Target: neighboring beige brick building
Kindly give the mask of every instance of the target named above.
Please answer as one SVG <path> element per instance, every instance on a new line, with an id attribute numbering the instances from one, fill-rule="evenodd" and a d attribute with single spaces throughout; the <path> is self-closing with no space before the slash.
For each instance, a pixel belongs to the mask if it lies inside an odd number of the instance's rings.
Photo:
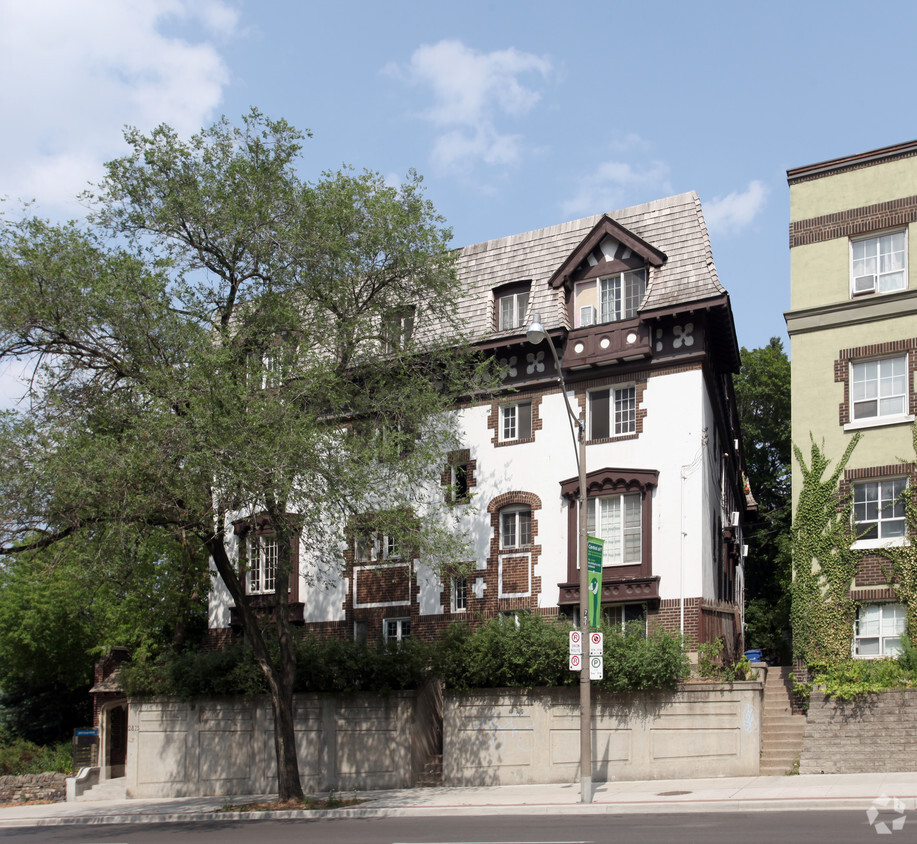
<path id="1" fill-rule="evenodd" d="M 852 492 L 859 547 L 867 551 L 850 591 L 859 605 L 852 646 L 854 656 L 867 657 L 895 653 L 904 625 L 904 614 L 885 578 L 886 564 L 874 549 L 907 541 L 901 492 L 916 480 L 910 429 L 917 413 L 917 282 L 910 281 L 911 269 L 917 267 L 917 141 L 789 170 L 790 204 L 791 309 L 786 314 L 792 358 L 792 439 L 807 456 L 810 432 L 833 460 L 839 459 L 856 431 L 862 437 L 846 469 L 841 492 Z M 798 500 L 802 478 L 798 465 L 793 466 L 793 506 Z"/>

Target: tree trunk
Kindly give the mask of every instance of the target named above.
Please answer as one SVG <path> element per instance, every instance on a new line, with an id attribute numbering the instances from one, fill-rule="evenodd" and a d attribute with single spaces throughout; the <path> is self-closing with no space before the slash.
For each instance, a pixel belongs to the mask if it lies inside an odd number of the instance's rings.
<path id="1" fill-rule="evenodd" d="M 274 732 L 278 782 L 278 796 L 280 800 L 302 800 L 304 796 L 301 783 L 296 752 L 293 712 L 293 681 L 295 677 L 295 652 L 287 623 L 279 625 L 286 630 L 286 637 L 279 630 L 282 666 L 279 673 L 271 662 L 264 638 L 256 617 L 226 550 L 222 537 L 211 534 L 205 541 L 218 572 L 228 589 L 240 614 L 244 631 L 253 649 L 256 659 L 267 681 L 274 718 Z M 284 621 L 287 617 L 287 586 L 285 582 L 282 591 Z M 292 654 L 292 671 L 287 663 Z M 289 560 L 289 539 L 287 539 L 287 560 Z M 281 580 L 278 570 L 277 583 Z M 282 600 L 278 591 L 277 600 Z"/>

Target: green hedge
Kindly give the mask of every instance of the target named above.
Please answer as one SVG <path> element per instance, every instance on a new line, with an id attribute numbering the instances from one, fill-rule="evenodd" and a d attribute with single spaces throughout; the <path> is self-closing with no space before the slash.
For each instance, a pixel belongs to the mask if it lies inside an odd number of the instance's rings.
<path id="1" fill-rule="evenodd" d="M 495 618 L 475 628 L 463 623 L 451 625 L 440 639 L 432 643 L 409 638 L 398 646 L 305 636 L 297 645 L 297 692 L 385 692 L 418 687 L 432 675 L 440 677 L 448 688 L 461 690 L 475 688 L 561 686 L 577 684 L 579 676 L 568 669 L 569 623 L 525 613 L 515 617 Z M 128 694 L 136 696 L 163 694 L 188 698 L 242 694 L 265 694 L 265 683 L 250 650 L 242 645 L 211 652 L 188 652 L 167 656 L 154 663 L 140 662 L 122 667 L 122 681 Z M 605 677 L 595 685 L 618 692 L 670 688 L 690 673 L 680 636 L 656 628 L 646 637 L 641 623 L 625 630 L 605 628 Z"/>

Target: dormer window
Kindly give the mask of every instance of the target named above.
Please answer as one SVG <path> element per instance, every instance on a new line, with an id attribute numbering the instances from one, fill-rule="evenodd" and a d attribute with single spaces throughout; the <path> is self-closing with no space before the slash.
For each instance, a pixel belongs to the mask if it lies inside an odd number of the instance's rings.
<path id="1" fill-rule="evenodd" d="M 406 349 L 412 340 L 416 310 L 415 306 L 409 305 L 392 311 L 385 315 L 382 326 L 383 332 L 383 344 L 385 353 L 389 354 Z"/>
<path id="2" fill-rule="evenodd" d="M 517 330 L 524 327 L 530 296 L 530 282 L 522 282 L 504 286 L 494 291 L 496 330 L 501 331 Z"/>
<path id="3" fill-rule="evenodd" d="M 646 292 L 646 269 L 638 269 L 617 273 L 575 283 L 575 307 L 574 316 L 576 328 L 586 327 L 594 324 L 620 321 L 634 318 Z"/>

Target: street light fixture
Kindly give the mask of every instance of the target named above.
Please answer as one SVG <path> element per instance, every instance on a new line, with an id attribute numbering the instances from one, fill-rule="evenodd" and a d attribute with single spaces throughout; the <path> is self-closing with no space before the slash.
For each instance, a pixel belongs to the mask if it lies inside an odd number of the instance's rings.
<path id="1" fill-rule="evenodd" d="M 578 547 L 580 616 L 580 627 L 584 644 L 589 641 L 589 614 L 586 509 L 586 445 L 585 414 L 577 415 L 570 404 L 560 363 L 553 341 L 542 325 L 540 313 L 536 313 L 527 333 L 527 340 L 534 345 L 538 345 L 546 338 L 554 361 L 567 413 L 574 444 L 579 480 Z M 592 803 L 591 687 L 587 658 L 581 661 L 580 680 L 580 743 L 581 803 Z M 573 433 L 575 424 L 577 433 Z"/>

